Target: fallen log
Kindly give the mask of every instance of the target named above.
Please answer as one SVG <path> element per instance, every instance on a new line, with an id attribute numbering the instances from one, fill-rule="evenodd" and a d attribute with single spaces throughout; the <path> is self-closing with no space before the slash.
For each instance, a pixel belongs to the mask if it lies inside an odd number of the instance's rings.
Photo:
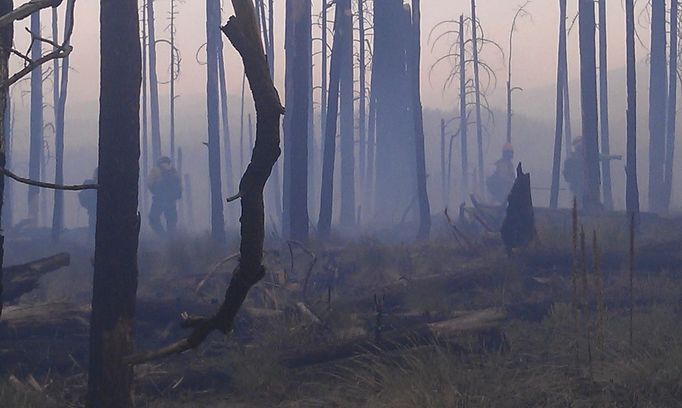
<path id="1" fill-rule="evenodd" d="M 456 337 L 461 336 L 475 336 L 479 338 L 481 348 L 488 350 L 498 350 L 506 347 L 506 339 L 500 328 L 501 324 L 508 318 L 505 311 L 493 308 L 469 312 L 460 312 L 457 317 L 444 321 L 424 324 L 412 329 L 392 334 L 383 334 L 380 339 L 365 337 L 352 340 L 339 344 L 328 345 L 318 349 L 301 353 L 293 353 L 282 360 L 283 365 L 289 368 L 295 368 L 331 362 L 350 358 L 369 353 L 387 352 L 441 343 L 447 344 L 452 350 L 464 353 L 470 348 L 457 344 Z"/>
<path id="2" fill-rule="evenodd" d="M 40 280 L 46 274 L 57 270 L 70 264 L 70 255 L 67 253 L 61 253 L 56 255 L 34 261 L 21 265 L 11 266 L 4 269 L 4 275 L 3 284 L 4 288 L 3 295 L 4 302 L 16 300 L 24 294 L 28 293 L 37 288 Z"/>

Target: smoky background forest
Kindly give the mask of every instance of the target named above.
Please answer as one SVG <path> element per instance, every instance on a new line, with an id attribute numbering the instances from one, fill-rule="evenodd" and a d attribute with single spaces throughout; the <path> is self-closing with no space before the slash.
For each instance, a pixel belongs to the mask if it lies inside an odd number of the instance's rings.
<path id="1" fill-rule="evenodd" d="M 123 0 L 0 0 L 0 266 L 0 407 L 322 407 L 482 407 L 563 406 L 674 407 L 682 400 L 681 280 L 682 264 L 682 148 L 677 147 L 680 85 L 679 0 Z"/>

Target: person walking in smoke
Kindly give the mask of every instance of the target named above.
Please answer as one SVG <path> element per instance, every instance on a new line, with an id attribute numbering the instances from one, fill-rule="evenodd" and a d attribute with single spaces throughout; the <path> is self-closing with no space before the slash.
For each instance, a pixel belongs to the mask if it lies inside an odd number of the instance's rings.
<path id="1" fill-rule="evenodd" d="M 151 227 L 157 234 L 174 233 L 177 225 L 177 214 L 176 203 L 182 196 L 182 189 L 181 182 L 176 170 L 172 165 L 171 159 L 167 157 L 162 157 L 157 161 L 157 165 L 152 170 L 148 179 L 148 187 L 152 195 L 152 203 L 149 215 L 149 219 Z M 166 228 L 164 229 L 161 221 L 162 214 L 166 222 Z"/>
<path id="2" fill-rule="evenodd" d="M 512 145 L 508 143 L 503 146 L 502 152 L 502 156 L 495 164 L 495 171 L 487 180 L 487 187 L 493 198 L 498 203 L 505 203 L 513 185 L 516 177 L 513 160 L 514 156 L 514 150 Z"/>
<path id="3" fill-rule="evenodd" d="M 573 143 L 573 149 L 564 162 L 563 174 L 564 178 L 569 185 L 572 196 L 582 198 L 583 189 L 585 178 L 585 149 L 582 137 L 577 137 Z"/>
<path id="4" fill-rule="evenodd" d="M 88 238 L 92 238 L 95 236 L 96 226 L 97 198 L 97 190 L 84 190 L 79 193 L 78 197 L 80 205 L 87 211 L 88 217 Z M 85 185 L 92 184 L 97 184 L 98 174 L 98 168 L 95 168 L 92 179 L 86 179 L 83 184 Z"/>

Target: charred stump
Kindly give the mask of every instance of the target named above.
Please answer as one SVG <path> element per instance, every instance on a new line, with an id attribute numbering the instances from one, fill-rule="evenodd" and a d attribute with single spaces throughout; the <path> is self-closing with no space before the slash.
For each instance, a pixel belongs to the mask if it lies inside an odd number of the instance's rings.
<path id="1" fill-rule="evenodd" d="M 508 204 L 506 212 L 506 216 L 501 229 L 501 236 L 509 256 L 514 248 L 526 248 L 536 236 L 535 221 L 531 190 L 530 173 L 523 173 L 521 162 L 517 168 L 517 177 L 508 198 Z"/>

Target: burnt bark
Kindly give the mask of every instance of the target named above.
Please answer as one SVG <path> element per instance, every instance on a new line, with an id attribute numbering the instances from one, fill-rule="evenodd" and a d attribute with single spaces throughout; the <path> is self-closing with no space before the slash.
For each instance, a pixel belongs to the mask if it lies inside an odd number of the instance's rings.
<path id="1" fill-rule="evenodd" d="M 265 274 L 265 268 L 262 264 L 265 220 L 263 190 L 273 168 L 281 153 L 279 143 L 280 117 L 284 111 L 269 73 L 267 62 L 256 23 L 256 14 L 252 3 L 248 0 L 233 0 L 236 16 L 231 18 L 222 30 L 242 57 L 247 77 L 251 86 L 258 117 L 256 140 L 251 161 L 240 183 L 241 207 L 241 239 L 239 264 L 235 270 L 226 293 L 224 302 L 216 314 L 209 319 L 193 319 L 185 322 L 185 326 L 194 328 L 193 333 L 188 337 L 160 350 L 130 356 L 127 360 L 131 365 L 179 353 L 199 346 L 210 333 L 217 330 L 226 333 L 230 330 L 235 317 L 252 286 L 259 282 Z"/>
<path id="2" fill-rule="evenodd" d="M 225 231 L 224 210 L 221 175 L 220 129 L 219 120 L 220 116 L 219 103 L 218 56 L 220 41 L 218 28 L 220 24 L 220 0 L 206 0 L 206 13 L 207 19 L 206 26 L 207 44 L 206 48 L 207 54 L 207 108 L 208 130 L 208 160 L 210 191 L 211 216 L 210 220 L 211 226 L 211 237 L 217 242 L 222 243 L 226 241 Z"/>
<path id="3" fill-rule="evenodd" d="M 9 63 L 10 51 L 13 41 L 13 25 L 10 24 L 0 27 L 0 82 L 4 82 L 8 80 L 9 76 Z M 7 160 L 7 143 L 6 122 L 9 117 L 5 114 L 8 110 L 9 92 L 9 88 L 0 92 L 0 167 L 5 167 Z M 4 248 L 4 236 L 3 229 L 0 227 L 0 317 L 2 316 L 3 304 L 3 282 Z M 0 219 L 2 218 L 5 201 L 5 178 L 0 176 Z M 13 8 L 13 0 L 0 0 L 0 16 L 8 14 Z"/>
<path id="4" fill-rule="evenodd" d="M 627 86 L 627 116 L 626 120 L 627 124 L 626 161 L 626 212 L 638 222 L 640 209 L 637 173 L 637 97 L 636 74 L 635 21 L 634 0 L 625 0 L 626 18 L 626 32 Z"/>
<path id="5" fill-rule="evenodd" d="M 99 131 L 99 185 L 97 207 L 97 220 L 90 341 L 87 407 L 133 407 L 133 369 L 122 360 L 133 350 L 133 321 L 136 302 L 137 278 L 138 274 L 137 257 L 140 222 L 138 210 L 138 198 L 140 122 L 139 117 L 141 77 L 141 56 L 137 0 L 102 0 L 100 12 L 101 32 L 101 77 Z"/>
<path id="6" fill-rule="evenodd" d="M 566 21 L 567 15 L 566 6 L 566 0 L 559 0 L 560 15 L 559 28 L 559 35 L 557 69 L 556 102 L 555 134 L 550 199 L 550 208 L 554 209 L 558 208 L 559 189 L 560 185 L 561 163 L 562 140 L 564 125 L 564 120 L 568 120 L 564 116 L 564 94 L 567 87 L 565 83 L 566 77 L 565 71 L 567 54 L 566 49 Z M 566 144 L 566 150 L 570 149 L 570 145 Z"/>
<path id="7" fill-rule="evenodd" d="M 337 12 L 335 16 L 334 29 L 334 34 L 330 66 L 330 71 L 325 130 L 320 205 L 320 209 L 318 223 L 318 234 L 319 238 L 324 239 L 328 237 L 331 231 L 331 225 L 333 208 L 334 174 L 336 147 L 336 138 L 339 103 L 339 91 L 342 51 L 343 44 L 342 33 L 340 26 L 341 13 Z"/>
<path id="8" fill-rule="evenodd" d="M 671 0 L 670 25 L 670 53 L 668 75 L 669 73 L 668 87 L 668 96 L 666 138 L 666 147 L 663 200 L 663 210 L 667 212 L 670 208 L 673 186 L 674 167 L 676 128 L 677 102 L 678 64 L 678 16 L 679 12 L 678 8 L 679 0 Z"/>
<path id="9" fill-rule="evenodd" d="M 37 180 L 41 179 L 41 167 L 43 148 L 43 112 L 42 67 L 38 67 L 31 72 L 30 83 L 31 88 L 30 109 L 30 130 L 29 163 L 29 178 L 33 180 Z M 34 227 L 38 225 L 40 189 L 36 187 L 29 187 L 28 192 L 28 216 L 31 221 L 31 225 Z M 41 28 L 40 11 L 31 15 L 31 20 L 30 24 L 32 33 L 37 36 L 41 36 Z M 42 53 L 42 43 L 38 41 L 33 44 L 31 51 L 31 57 L 34 61 L 40 58 Z"/>
<path id="10" fill-rule="evenodd" d="M 478 189 L 481 194 L 485 196 L 485 175 L 484 164 L 483 141 L 483 131 L 481 109 L 481 94 L 479 68 L 478 37 L 478 22 L 476 12 L 476 0 L 471 0 L 471 10 L 472 36 L 471 41 L 473 64 L 473 80 L 474 86 L 476 127 L 477 145 L 477 163 Z"/>
<path id="11" fill-rule="evenodd" d="M 154 0 L 146 0 L 146 8 L 148 43 L 149 63 L 148 70 L 149 68 L 150 104 L 151 133 L 152 165 L 156 165 L 157 160 L 161 157 L 162 152 L 160 128 L 159 97 L 158 86 L 157 66 L 156 43 L 154 4 Z"/>
<path id="12" fill-rule="evenodd" d="M 290 239 L 307 243 L 309 230 L 308 197 L 308 166 L 309 138 L 310 68 L 312 61 L 311 38 L 312 38 L 310 17 L 311 11 L 310 2 L 302 0 L 287 0 L 286 53 L 286 104 L 289 108 L 285 116 L 284 176 L 284 210 L 285 218 L 284 223 L 286 236 Z"/>
<path id="13" fill-rule="evenodd" d="M 665 0 L 651 0 L 651 27 L 649 105 L 649 184 L 648 188 L 649 208 L 652 212 L 664 212 L 664 175 L 666 139 L 666 101 L 667 97 L 666 60 L 666 19 Z"/>
<path id="14" fill-rule="evenodd" d="M 600 196 L 600 165 L 598 134 L 598 117 L 597 94 L 595 32 L 595 15 L 594 2 L 590 0 L 580 0 L 579 7 L 580 71 L 583 141 L 585 149 L 585 181 L 582 200 L 584 209 L 589 212 L 596 212 L 601 209 Z"/>
<path id="15" fill-rule="evenodd" d="M 340 37 L 343 44 L 339 49 L 341 65 L 340 70 L 340 80 L 339 125 L 341 164 L 340 182 L 341 190 L 340 223 L 346 227 L 354 226 L 356 209 L 355 204 L 355 156 L 354 152 L 355 144 L 354 106 L 353 37 L 353 28 L 351 4 L 350 0 L 337 0 L 337 15 L 341 14 L 339 23 Z"/>
<path id="16" fill-rule="evenodd" d="M 460 126 L 459 129 L 459 134 L 461 146 L 460 150 L 461 156 L 461 199 L 464 203 L 469 193 L 469 174 L 468 131 L 467 98 L 466 59 L 464 31 L 465 30 L 464 21 L 464 16 L 460 14 L 459 23 L 459 81 Z"/>
<path id="17" fill-rule="evenodd" d="M 431 224 L 430 204 L 428 195 L 427 186 L 426 161 L 423 116 L 423 112 L 421 100 L 421 71 L 420 67 L 421 63 L 421 9 L 420 0 L 412 0 L 412 42 L 410 46 L 411 50 L 409 69 L 411 74 L 414 123 L 414 137 L 416 148 L 416 161 L 417 189 L 419 209 L 419 226 L 417 236 L 417 240 L 428 240 L 430 234 Z"/>
<path id="18" fill-rule="evenodd" d="M 599 104 L 600 115 L 601 153 L 605 158 L 601 163 L 603 186 L 603 194 L 604 206 L 606 210 L 613 210 L 613 200 L 611 174 L 610 145 L 609 119 L 608 68 L 607 39 L 607 17 L 606 0 L 599 0 L 598 4 L 599 10 L 599 96 L 600 99 Z"/>

